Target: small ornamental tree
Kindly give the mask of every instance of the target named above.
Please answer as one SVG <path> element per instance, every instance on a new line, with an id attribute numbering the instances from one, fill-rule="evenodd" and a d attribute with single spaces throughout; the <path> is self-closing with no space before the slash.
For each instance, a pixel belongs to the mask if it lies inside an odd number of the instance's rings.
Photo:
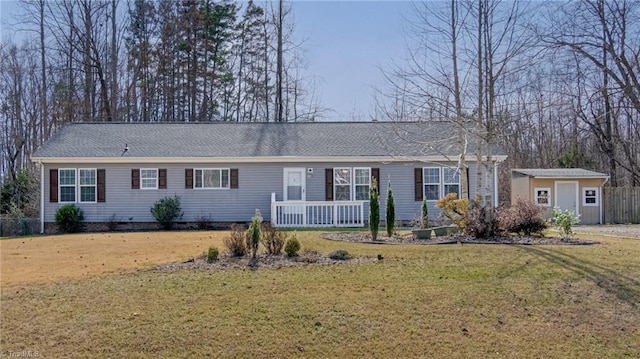
<path id="1" fill-rule="evenodd" d="M 377 181 L 373 177 L 372 184 L 370 190 L 370 201 L 369 224 L 372 237 L 372 240 L 376 241 L 379 229 L 380 217 L 380 213 L 379 194 Z"/>
<path id="2" fill-rule="evenodd" d="M 391 182 L 389 180 L 388 187 L 387 197 L 386 210 L 386 230 L 388 237 L 392 236 L 395 230 L 395 203 L 391 186 Z"/>
<path id="3" fill-rule="evenodd" d="M 420 225 L 422 229 L 425 229 L 429 227 L 429 219 L 428 206 L 426 197 L 425 196 L 422 202 L 421 211 Z"/>
<path id="4" fill-rule="evenodd" d="M 247 239 L 252 256 L 252 258 L 256 258 L 256 256 L 260 241 L 260 227 L 263 219 L 260 211 L 256 209 L 256 213 L 251 222 L 248 232 Z"/>

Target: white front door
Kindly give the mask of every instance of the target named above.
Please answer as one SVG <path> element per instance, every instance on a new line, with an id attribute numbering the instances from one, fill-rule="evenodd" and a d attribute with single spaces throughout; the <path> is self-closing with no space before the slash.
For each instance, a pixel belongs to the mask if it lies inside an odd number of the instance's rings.
<path id="1" fill-rule="evenodd" d="M 578 201 L 579 197 L 578 188 L 578 182 L 574 181 L 555 181 L 555 206 L 559 207 L 562 210 L 573 210 L 576 217 L 579 213 Z"/>
<path id="2" fill-rule="evenodd" d="M 284 176 L 283 181 L 284 185 L 283 190 L 283 195 L 284 201 L 306 201 L 306 176 L 305 178 L 306 168 L 284 168 Z"/>

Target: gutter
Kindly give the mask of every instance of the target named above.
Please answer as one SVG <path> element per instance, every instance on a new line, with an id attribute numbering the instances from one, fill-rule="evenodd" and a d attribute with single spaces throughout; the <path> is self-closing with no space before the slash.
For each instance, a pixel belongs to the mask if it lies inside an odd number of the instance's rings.
<path id="1" fill-rule="evenodd" d="M 602 225 L 604 224 L 603 215 L 603 208 L 604 202 L 603 193 L 603 189 L 604 185 L 608 182 L 610 178 L 607 176 L 600 186 L 599 193 L 600 201 L 599 210 L 599 214 L 600 224 Z"/>
<path id="2" fill-rule="evenodd" d="M 44 196 L 45 192 L 44 190 L 45 186 L 45 172 L 44 165 L 41 160 L 37 162 L 40 166 L 40 201 L 40 234 L 44 234 L 45 225 L 44 222 L 44 208 L 45 200 Z"/>

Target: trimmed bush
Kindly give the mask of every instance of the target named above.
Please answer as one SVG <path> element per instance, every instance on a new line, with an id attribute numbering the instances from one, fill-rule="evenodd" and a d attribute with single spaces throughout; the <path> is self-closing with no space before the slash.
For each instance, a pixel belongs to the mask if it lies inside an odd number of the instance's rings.
<path id="1" fill-rule="evenodd" d="M 244 257 L 247 253 L 247 248 L 245 236 L 246 236 L 246 232 L 243 226 L 238 224 L 232 224 L 231 227 L 231 231 L 229 237 L 224 238 L 223 243 L 231 255 L 235 257 Z"/>
<path id="2" fill-rule="evenodd" d="M 172 197 L 165 197 L 161 199 L 154 203 L 150 210 L 152 214 L 163 230 L 171 230 L 178 219 L 182 218 L 183 214 L 181 210 L 181 201 L 179 196 Z"/>
<path id="3" fill-rule="evenodd" d="M 270 255 L 277 255 L 281 254 L 285 243 L 286 237 L 285 233 L 281 231 L 276 227 L 275 227 L 269 222 L 263 222 L 261 228 L 261 232 L 262 234 L 261 239 L 262 243 L 266 250 L 266 253 Z"/>
<path id="4" fill-rule="evenodd" d="M 296 235 L 295 234 L 289 238 L 286 242 L 284 248 L 285 253 L 290 257 L 292 257 L 296 255 L 301 248 L 300 242 L 298 240 Z"/>
<path id="5" fill-rule="evenodd" d="M 207 260 L 208 262 L 212 262 L 218 260 L 219 252 L 218 248 L 214 246 L 211 246 L 208 251 L 207 256 Z"/>
<path id="6" fill-rule="evenodd" d="M 376 179 L 374 177 L 370 190 L 370 200 L 369 223 L 370 230 L 372 237 L 373 241 L 377 240 L 377 236 L 379 231 L 380 215 L 379 195 L 378 186 Z"/>
<path id="7" fill-rule="evenodd" d="M 81 227 L 81 223 L 84 218 L 82 210 L 73 204 L 68 204 L 61 207 L 56 211 L 55 218 L 57 224 L 60 230 L 65 233 L 75 233 L 80 231 Z"/>
<path id="8" fill-rule="evenodd" d="M 337 250 L 329 254 L 329 258 L 330 258 L 334 260 L 348 260 L 352 258 L 352 256 L 345 250 Z"/>
<path id="9" fill-rule="evenodd" d="M 518 201 L 515 205 L 508 207 L 503 207 L 496 210 L 496 214 L 499 228 L 500 232 L 515 233 L 526 235 L 542 235 L 544 230 L 547 228 L 547 223 L 543 217 L 543 208 L 529 201 L 518 200 Z"/>
<path id="10" fill-rule="evenodd" d="M 391 237 L 395 231 L 396 218 L 395 215 L 395 202 L 391 186 L 391 182 L 389 180 L 388 185 L 387 199 L 386 208 L 386 230 L 388 237 Z"/>

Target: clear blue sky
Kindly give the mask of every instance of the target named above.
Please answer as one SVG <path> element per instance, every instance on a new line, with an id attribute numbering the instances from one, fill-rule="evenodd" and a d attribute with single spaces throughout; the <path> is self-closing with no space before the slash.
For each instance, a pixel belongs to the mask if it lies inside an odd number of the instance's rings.
<path id="1" fill-rule="evenodd" d="M 404 1 L 315 1 L 297 0 L 292 3 L 295 20 L 295 36 L 298 41 L 304 40 L 304 57 L 307 67 L 306 73 L 315 81 L 317 95 L 321 100 L 321 106 L 334 110 L 326 113 L 326 120 L 368 120 L 375 110 L 374 88 L 383 86 L 383 79 L 379 67 L 388 67 L 393 58 L 400 59 L 405 50 L 403 19 L 412 3 Z M 18 0 L 0 0 L 0 36 L 7 36 L 7 22 L 13 23 Z"/>
<path id="2" fill-rule="evenodd" d="M 403 20 L 412 5 L 408 2 L 398 1 L 294 1 L 293 6 L 296 24 L 296 36 L 300 39 L 305 39 L 305 58 L 308 64 L 308 73 L 316 77 L 316 88 L 324 106 L 336 110 L 327 114 L 327 118 L 333 120 L 368 120 L 375 108 L 374 88 L 383 86 L 383 77 L 378 67 L 388 67 L 393 59 L 400 60 L 406 51 Z"/>

